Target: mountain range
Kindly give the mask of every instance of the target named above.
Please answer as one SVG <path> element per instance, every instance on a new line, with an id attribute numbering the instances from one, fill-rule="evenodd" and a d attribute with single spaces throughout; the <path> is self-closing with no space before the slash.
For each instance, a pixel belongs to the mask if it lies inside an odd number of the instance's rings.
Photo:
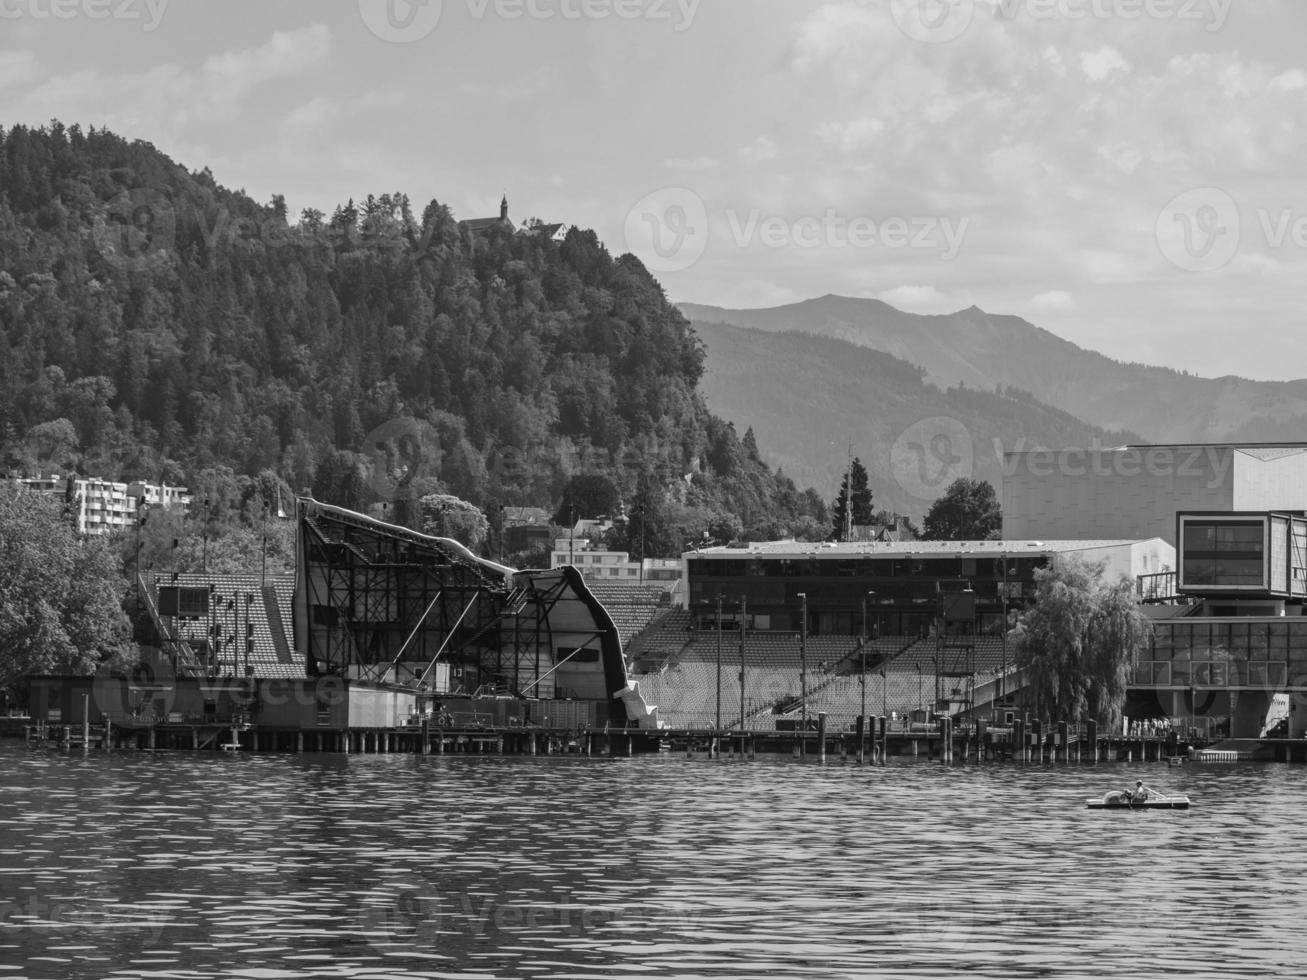
<path id="1" fill-rule="evenodd" d="M 708 348 L 703 390 L 710 409 L 736 422 L 753 426 L 770 459 L 799 481 L 827 492 L 838 484 L 850 443 L 868 462 L 874 486 L 881 473 L 878 506 L 905 506 L 910 514 L 922 512 L 922 482 L 909 480 L 917 493 L 905 493 L 890 451 L 909 427 L 928 419 L 951 419 L 969 433 L 974 474 L 1000 484 L 1000 450 L 1140 442 L 1284 441 L 1301 439 L 1307 430 L 1307 381 L 1269 382 L 1232 377 L 1208 379 L 1162 367 L 1120 362 L 1069 342 L 1021 318 L 971 308 L 943 316 L 907 313 L 878 300 L 829 295 L 798 303 L 767 309 L 730 309 L 687 303 L 677 304 Z M 939 421 L 933 427 L 948 429 L 960 440 L 959 430 Z M 927 432 L 941 451 L 940 432 Z"/>

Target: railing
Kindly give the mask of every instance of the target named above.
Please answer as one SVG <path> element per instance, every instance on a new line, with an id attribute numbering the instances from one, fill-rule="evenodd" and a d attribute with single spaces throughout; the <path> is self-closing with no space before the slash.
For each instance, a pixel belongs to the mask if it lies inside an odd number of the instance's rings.
<path id="1" fill-rule="evenodd" d="M 1176 571 L 1163 571 L 1163 572 L 1147 574 L 1136 576 L 1136 585 L 1137 599 L 1142 602 L 1170 600 L 1177 597 Z"/>

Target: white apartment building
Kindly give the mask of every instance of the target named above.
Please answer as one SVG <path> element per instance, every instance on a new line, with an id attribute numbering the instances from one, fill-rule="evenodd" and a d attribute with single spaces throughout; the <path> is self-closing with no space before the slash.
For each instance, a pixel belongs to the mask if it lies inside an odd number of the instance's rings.
<path id="1" fill-rule="evenodd" d="M 131 528 L 138 508 L 188 506 L 193 498 L 187 488 L 152 484 L 144 482 L 122 483 L 95 478 L 54 475 L 47 477 L 20 478 L 15 483 L 35 492 L 71 498 L 79 532 L 90 534 L 106 534 L 118 529 Z"/>

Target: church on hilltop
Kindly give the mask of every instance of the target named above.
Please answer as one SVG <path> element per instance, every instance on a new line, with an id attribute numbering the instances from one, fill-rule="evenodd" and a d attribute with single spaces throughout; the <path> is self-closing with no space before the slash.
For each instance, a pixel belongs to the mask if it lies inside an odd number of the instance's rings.
<path id="1" fill-rule="evenodd" d="M 506 193 L 501 200 L 499 216 L 495 217 L 469 219 L 459 222 L 460 227 L 465 228 L 474 236 L 488 232 L 497 227 L 513 230 L 514 226 L 509 216 L 509 208 Z M 522 222 L 521 227 L 516 229 L 516 234 L 541 236 L 555 242 L 562 242 L 572 227 L 565 223 L 546 223 L 537 218 L 528 218 Z"/>

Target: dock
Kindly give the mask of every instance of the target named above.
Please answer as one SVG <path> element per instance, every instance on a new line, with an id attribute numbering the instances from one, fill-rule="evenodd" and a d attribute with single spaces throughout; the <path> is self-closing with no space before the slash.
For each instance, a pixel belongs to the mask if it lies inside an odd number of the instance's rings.
<path id="1" fill-rule="evenodd" d="M 130 726 L 106 724 L 40 724 L 24 726 L 26 744 L 69 751 L 281 753 L 544 756 L 624 757 L 656 751 L 687 757 L 748 759 L 763 756 L 879 763 L 893 757 L 982 762 L 1051 763 L 1222 761 L 1253 757 L 1247 752 L 1232 753 L 1179 743 L 1175 737 L 1099 735 L 1094 726 L 1051 725 L 1048 730 L 955 726 L 950 719 L 895 729 L 885 717 L 872 717 L 849 731 L 829 731 L 822 715 L 806 731 L 500 726 L 449 724 L 433 718 L 380 727 L 304 728 L 259 725 L 240 715 L 230 718 L 196 718 Z M 1291 760 L 1307 760 L 1307 746 L 1304 742 Z"/>

